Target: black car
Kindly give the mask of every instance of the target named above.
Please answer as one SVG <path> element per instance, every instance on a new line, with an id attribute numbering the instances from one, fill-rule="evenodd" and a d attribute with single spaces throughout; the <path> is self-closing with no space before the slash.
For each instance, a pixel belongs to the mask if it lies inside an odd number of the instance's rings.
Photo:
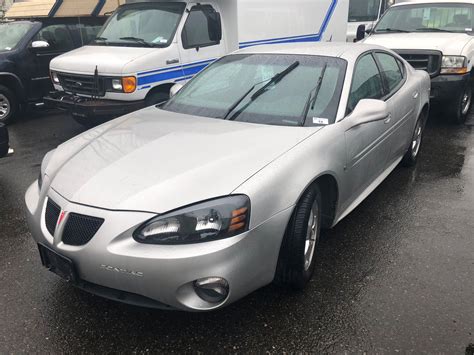
<path id="1" fill-rule="evenodd" d="M 5 125 L 1 123 L 0 124 L 0 158 L 5 157 L 9 152 L 9 138 L 8 131 Z"/>
<path id="2" fill-rule="evenodd" d="M 31 103 L 39 103 L 42 99 L 52 88 L 49 72 L 49 63 L 54 57 L 87 44 L 95 38 L 102 25 L 105 21 L 105 17 L 61 18 L 49 18 L 43 18 L 0 22 L 0 123 L 8 123 L 14 120 L 20 109 Z"/>

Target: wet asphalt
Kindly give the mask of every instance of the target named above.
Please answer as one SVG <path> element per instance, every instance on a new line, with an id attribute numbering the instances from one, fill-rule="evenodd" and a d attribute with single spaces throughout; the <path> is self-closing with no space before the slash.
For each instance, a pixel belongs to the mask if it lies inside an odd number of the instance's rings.
<path id="1" fill-rule="evenodd" d="M 82 131 L 81 127 L 65 115 L 45 112 L 28 114 L 10 127 L 11 142 L 16 151 L 14 156 L 0 161 L 0 353 L 44 352 L 258 352 L 311 351 L 325 353 L 428 353 L 467 354 L 474 349 L 474 324 L 474 116 L 462 127 L 446 123 L 443 117 L 430 116 L 419 163 L 414 169 L 397 168 L 368 199 L 333 230 L 324 232 L 319 252 L 316 275 L 305 292 L 288 292 L 269 285 L 227 308 L 214 313 L 193 314 L 142 309 L 105 300 L 74 288 L 41 267 L 38 251 L 26 227 L 23 197 L 28 185 L 37 178 L 42 157 L 49 150 Z"/>

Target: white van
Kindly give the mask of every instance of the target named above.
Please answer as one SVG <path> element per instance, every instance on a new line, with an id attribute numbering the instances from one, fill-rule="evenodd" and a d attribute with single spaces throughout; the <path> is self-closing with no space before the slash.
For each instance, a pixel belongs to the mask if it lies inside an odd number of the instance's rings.
<path id="1" fill-rule="evenodd" d="M 184 83 L 219 57 L 238 49 L 255 45 L 296 42 L 345 41 L 347 28 L 348 0 L 299 0 L 285 1 L 263 0 L 211 0 L 206 2 L 186 1 L 164 1 L 128 2 L 117 9 L 104 26 L 97 38 L 92 44 L 58 57 L 50 63 L 51 75 L 56 91 L 45 99 L 48 103 L 67 110 L 80 122 L 87 124 L 98 117 L 113 117 L 168 100 L 170 88 L 176 83 Z"/>
<path id="2" fill-rule="evenodd" d="M 374 27 L 386 10 L 396 2 L 395 0 L 350 0 L 349 5 L 349 10 L 347 34 L 347 42 L 355 42 L 357 39 L 357 31 L 362 32 L 369 33 Z"/>
<path id="3" fill-rule="evenodd" d="M 431 77 L 431 100 L 447 110 L 448 115 L 453 121 L 460 123 L 464 122 L 469 112 L 472 101 L 472 87 L 474 75 L 473 65 L 474 61 L 474 0 L 418 0 L 402 2 L 391 7 L 385 14 L 368 37 L 364 41 L 365 43 L 382 45 L 396 51 L 410 63 L 414 68 L 427 71 Z"/>

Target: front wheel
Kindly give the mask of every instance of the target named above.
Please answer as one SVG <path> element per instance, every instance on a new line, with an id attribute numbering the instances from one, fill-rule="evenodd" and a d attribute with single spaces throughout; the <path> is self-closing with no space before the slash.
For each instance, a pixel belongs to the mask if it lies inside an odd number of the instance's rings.
<path id="1" fill-rule="evenodd" d="M 453 103 L 449 110 L 452 118 L 452 121 L 457 124 L 461 124 L 465 122 L 471 107 L 472 101 L 472 88 L 470 83 L 468 83 L 459 97 Z"/>
<path id="2" fill-rule="evenodd" d="M 281 248 L 278 263 L 275 281 L 278 285 L 294 289 L 303 289 L 310 280 L 314 272 L 317 248 L 320 239 L 321 223 L 321 195 L 318 185 L 313 185 L 306 191 L 297 205 L 287 228 Z"/>
<path id="3" fill-rule="evenodd" d="M 403 166 L 410 167 L 416 165 L 417 160 L 420 152 L 423 139 L 424 128 L 425 124 L 425 117 L 423 113 L 422 115 L 417 121 L 410 145 L 408 150 L 403 158 L 402 163 Z"/>

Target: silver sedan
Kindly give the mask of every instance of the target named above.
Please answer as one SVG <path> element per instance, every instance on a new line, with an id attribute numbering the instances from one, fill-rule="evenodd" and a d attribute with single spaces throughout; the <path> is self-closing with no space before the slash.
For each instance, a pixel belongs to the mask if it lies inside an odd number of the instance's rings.
<path id="1" fill-rule="evenodd" d="M 29 226 L 38 245 L 43 265 L 76 286 L 101 296 L 141 306 L 192 311 L 208 311 L 223 307 L 272 282 L 294 289 L 302 289 L 310 280 L 314 271 L 321 228 L 331 228 L 358 206 L 399 164 L 414 165 L 419 154 L 425 122 L 428 116 L 430 80 L 425 72 L 416 71 L 395 53 L 381 47 L 357 44 L 324 43 L 256 47 L 239 51 L 217 61 L 184 86 L 175 86 L 172 90 L 173 97 L 161 107 L 151 107 L 122 117 L 79 135 L 46 155 L 42 163 L 40 177 L 26 192 Z"/>

